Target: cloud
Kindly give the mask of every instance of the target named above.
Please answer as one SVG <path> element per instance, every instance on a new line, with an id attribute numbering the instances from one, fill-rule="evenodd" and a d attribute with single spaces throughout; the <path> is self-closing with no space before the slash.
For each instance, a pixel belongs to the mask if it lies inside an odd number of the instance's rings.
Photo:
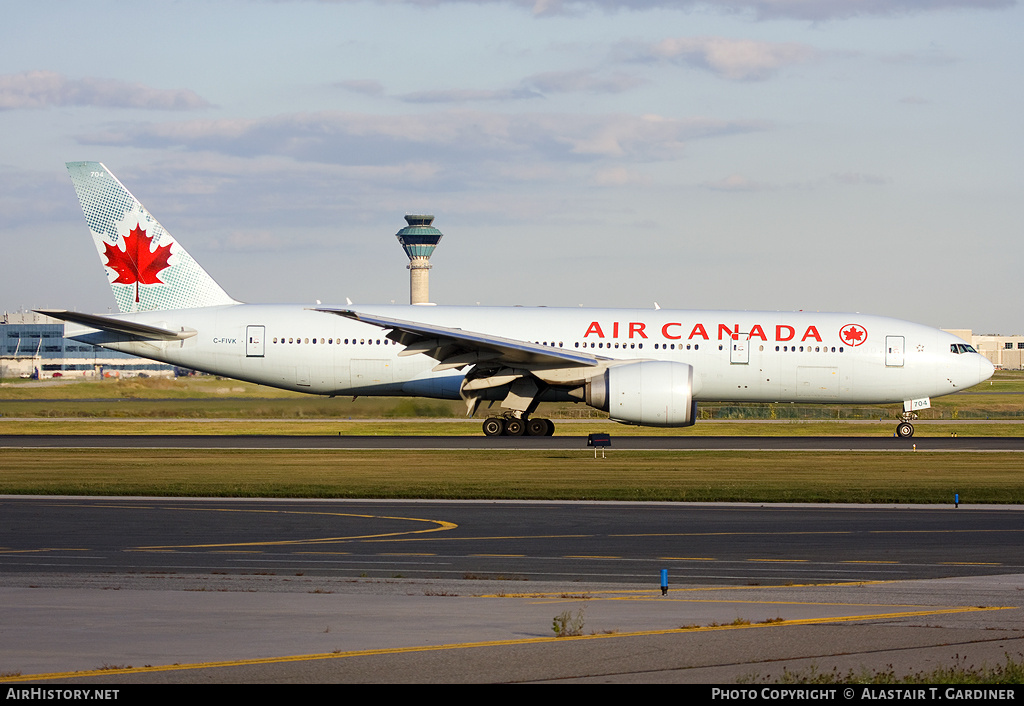
<path id="1" fill-rule="evenodd" d="M 546 95 L 571 93 L 614 94 L 630 90 L 642 84 L 644 80 L 625 74 L 619 73 L 604 77 L 594 70 L 583 69 L 579 70 L 544 72 L 525 77 L 516 88 L 489 90 L 463 89 L 431 90 L 401 95 L 400 99 L 406 102 L 421 103 L 459 103 L 479 101 L 513 101 L 542 98 Z"/>
<path id="2" fill-rule="evenodd" d="M 80 210 L 76 210 L 77 203 L 68 199 L 68 183 L 66 175 L 57 170 L 44 171 L 19 169 L 4 164 L 0 169 L 0 228 L 9 229 L 26 226 L 35 226 L 73 219 L 80 216 Z"/>
<path id="3" fill-rule="evenodd" d="M 704 183 L 704 187 L 715 191 L 744 192 L 762 191 L 772 189 L 770 185 L 760 182 L 755 181 L 741 175 L 733 174 L 723 179 L 713 182 L 708 182 Z"/>
<path id="4" fill-rule="evenodd" d="M 428 7 L 444 4 L 510 5 L 523 8 L 538 16 L 550 16 L 576 14 L 590 10 L 613 12 L 627 10 L 640 11 L 654 9 L 676 9 L 687 11 L 694 9 L 709 9 L 729 13 L 740 13 L 750 15 L 759 20 L 782 19 L 796 19 L 816 21 L 834 20 L 865 16 L 895 16 L 953 9 L 1001 9 L 1015 6 L 1018 0 L 376 0 L 382 3 L 394 3 Z M 355 0 L 333 0 L 337 2 L 351 2 Z"/>
<path id="5" fill-rule="evenodd" d="M 482 89 L 436 89 L 410 93 L 399 96 L 400 100 L 411 103 L 457 103 L 474 102 L 509 101 L 538 98 L 542 97 L 541 93 L 525 88 L 492 90 Z"/>
<path id="6" fill-rule="evenodd" d="M 850 185 L 854 186 L 861 185 L 883 185 L 888 183 L 887 179 L 883 177 L 875 175 L 856 172 L 845 172 L 843 173 L 835 173 L 831 175 L 831 179 L 835 182 L 844 185 Z"/>
<path id="7" fill-rule="evenodd" d="M 234 230 L 227 233 L 221 239 L 210 244 L 210 250 L 236 253 L 249 252 L 278 252 L 287 251 L 294 247 L 294 243 L 287 238 L 282 238 L 278 232 L 266 229 L 255 229 L 251 230 Z"/>
<path id="8" fill-rule="evenodd" d="M 584 69 L 580 70 L 545 72 L 532 75 L 523 80 L 523 84 L 534 88 L 538 91 L 548 94 L 581 92 L 599 94 L 614 94 L 624 92 L 640 86 L 645 82 L 641 79 L 628 74 L 618 73 L 608 76 L 603 76 L 592 70 Z"/>
<path id="9" fill-rule="evenodd" d="M 650 183 L 650 179 L 634 171 L 621 167 L 610 167 L 610 168 L 599 170 L 593 176 L 593 183 L 600 186 L 623 186 L 633 184 L 637 184 L 646 185 Z"/>
<path id="10" fill-rule="evenodd" d="M 879 186 L 888 184 L 890 180 L 881 176 L 857 172 L 837 172 L 824 177 L 804 182 L 792 182 L 782 185 L 776 185 L 766 182 L 756 181 L 740 174 L 733 174 L 717 181 L 708 181 L 700 185 L 704 188 L 715 191 L 732 192 L 752 192 L 773 191 L 779 189 L 813 189 L 828 184 L 836 184 L 842 186 Z"/>
<path id="11" fill-rule="evenodd" d="M 384 86 L 379 81 L 373 80 L 349 80 L 340 82 L 335 85 L 353 92 L 371 96 L 382 96 L 385 92 Z"/>
<path id="12" fill-rule="evenodd" d="M 534 74 L 521 80 L 518 86 L 496 89 L 469 89 L 463 88 L 431 89 L 392 96 L 405 103 L 440 104 L 459 104 L 475 102 L 504 102 L 528 100 L 543 98 L 547 95 L 585 92 L 593 94 L 615 94 L 630 90 L 644 83 L 643 79 L 621 72 L 605 76 L 592 69 L 545 72 Z M 372 96 L 386 96 L 384 86 L 375 80 L 352 80 L 341 82 L 337 85 L 351 91 Z"/>
<path id="13" fill-rule="evenodd" d="M 450 164 L 478 163 L 485 160 L 540 159 L 559 161 L 589 161 L 610 158 L 641 162 L 674 159 L 688 141 L 763 130 L 764 123 L 697 118 L 680 119 L 657 116 L 557 114 L 504 115 L 469 111 L 452 111 L 422 115 L 383 115 L 331 112 L 290 114 L 263 119 L 205 120 L 116 126 L 106 131 L 78 137 L 81 144 L 206 151 L 243 157 L 275 155 L 305 162 L 353 165 L 393 165 L 414 162 Z"/>
<path id="14" fill-rule="evenodd" d="M 209 103 L 192 91 L 184 89 L 167 90 L 150 88 L 141 84 L 134 84 L 111 79 L 87 78 L 73 79 L 51 71 L 30 71 L 21 73 L 0 75 L 0 110 L 35 109 L 62 106 L 87 106 L 117 108 L 131 108 L 157 110 L 194 110 L 210 107 Z"/>
<path id="15" fill-rule="evenodd" d="M 925 53 L 917 53 L 905 52 L 901 53 L 884 55 L 880 57 L 881 61 L 888 64 L 909 65 L 914 65 L 930 67 L 944 67 L 959 63 L 960 59 L 956 57 L 940 51 L 933 51 Z"/>
<path id="16" fill-rule="evenodd" d="M 625 50 L 636 61 L 665 61 L 710 71 L 723 78 L 739 81 L 752 81 L 765 80 L 785 67 L 809 61 L 819 56 L 821 52 L 807 45 L 795 43 L 779 43 L 718 37 L 685 37 L 664 39 L 658 42 Z"/>

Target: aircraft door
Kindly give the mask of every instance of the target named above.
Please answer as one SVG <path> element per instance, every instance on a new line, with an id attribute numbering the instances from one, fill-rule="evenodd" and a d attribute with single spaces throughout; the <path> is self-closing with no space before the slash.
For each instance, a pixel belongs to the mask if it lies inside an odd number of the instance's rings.
<path id="1" fill-rule="evenodd" d="M 905 340 L 903 336 L 886 336 L 885 342 L 886 348 L 885 361 L 886 367 L 902 367 L 904 364 L 904 350 Z"/>
<path id="2" fill-rule="evenodd" d="M 730 340 L 730 364 L 749 364 L 749 349 L 750 341 L 744 339 Z"/>
<path id="3" fill-rule="evenodd" d="M 250 325 L 246 327 L 246 357 L 264 357 L 264 342 L 265 326 L 259 325 Z"/>

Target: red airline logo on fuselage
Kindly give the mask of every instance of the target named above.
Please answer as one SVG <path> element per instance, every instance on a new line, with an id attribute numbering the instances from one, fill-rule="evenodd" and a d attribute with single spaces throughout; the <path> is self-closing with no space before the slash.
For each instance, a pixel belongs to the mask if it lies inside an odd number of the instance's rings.
<path id="1" fill-rule="evenodd" d="M 717 324 L 717 340 L 739 340 L 742 335 L 746 340 L 759 339 L 767 342 L 770 334 L 774 334 L 774 341 L 781 342 L 797 340 L 804 342 L 811 340 L 821 343 L 822 338 L 816 326 L 810 325 L 805 328 L 801 336 L 797 339 L 797 327 L 783 324 L 768 327 L 768 333 L 759 323 L 752 326 L 749 332 L 741 332 L 739 324 L 732 325 Z M 648 339 L 647 324 L 643 322 L 612 322 L 610 326 L 594 321 L 588 326 L 583 338 L 594 336 L 601 339 L 609 338 Z M 691 340 L 698 339 L 707 341 L 712 340 L 707 327 L 701 323 L 694 324 L 686 336 L 686 326 L 680 322 L 669 322 L 661 326 L 660 331 L 661 337 L 668 340 Z M 865 337 L 867 332 L 862 327 L 858 327 Z"/>
<path id="2" fill-rule="evenodd" d="M 858 346 L 864 343 L 867 339 L 867 332 L 865 328 L 858 324 L 848 324 L 840 329 L 840 336 L 845 343 L 852 346 Z"/>

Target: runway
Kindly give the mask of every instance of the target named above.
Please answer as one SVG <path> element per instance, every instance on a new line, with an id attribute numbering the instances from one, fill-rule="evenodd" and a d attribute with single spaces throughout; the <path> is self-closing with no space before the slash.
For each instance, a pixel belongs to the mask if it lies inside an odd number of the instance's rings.
<path id="1" fill-rule="evenodd" d="M 587 436 L 517 437 L 452 436 L 389 436 L 225 435 L 0 435 L 0 448 L 160 448 L 328 450 L 360 449 L 425 450 L 534 450 L 538 451 L 587 449 Z M 1024 451 L 1024 437 L 919 437 L 908 439 L 881 436 L 859 437 L 809 436 L 618 436 L 613 433 L 611 450 L 768 450 L 951 451 Z"/>
<path id="2" fill-rule="evenodd" d="M 1004 653 L 1024 652 L 1020 597 L 1024 591 L 1024 564 L 1018 551 L 1024 532 L 1024 508 L 706 505 L 671 503 L 485 502 L 2 497 L 0 501 L 0 602 L 5 634 L 0 656 L 6 674 L 0 681 L 168 682 L 603 681 L 728 682 L 749 674 L 778 675 L 783 667 L 938 664 L 962 657 L 1001 661 Z M 552 617 L 568 612 L 586 622 L 586 634 L 561 641 L 552 634 Z M 669 570 L 669 595 L 659 592 L 661 568 Z"/>

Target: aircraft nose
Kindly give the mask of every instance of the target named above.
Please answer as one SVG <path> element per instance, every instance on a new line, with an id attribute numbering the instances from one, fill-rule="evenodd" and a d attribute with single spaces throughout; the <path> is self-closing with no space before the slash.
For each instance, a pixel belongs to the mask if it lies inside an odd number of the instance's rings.
<path id="1" fill-rule="evenodd" d="M 989 379 L 994 374 L 995 366 L 984 356 L 980 354 L 978 355 L 979 361 L 979 383 Z"/>

